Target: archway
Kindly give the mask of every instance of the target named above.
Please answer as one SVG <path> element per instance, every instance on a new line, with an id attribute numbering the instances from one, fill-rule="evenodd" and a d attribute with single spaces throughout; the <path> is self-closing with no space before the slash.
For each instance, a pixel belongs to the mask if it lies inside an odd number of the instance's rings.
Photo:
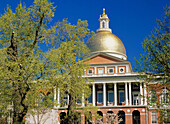
<path id="1" fill-rule="evenodd" d="M 133 116 L 133 124 L 140 124 L 140 112 L 138 110 L 134 110 L 136 111 L 133 111 L 132 116 L 133 114 L 132 118 Z"/>
<path id="2" fill-rule="evenodd" d="M 115 119 L 115 115 L 112 111 L 108 111 L 106 115 L 106 122 L 109 124 L 114 124 Z"/>
<path id="3" fill-rule="evenodd" d="M 118 114 L 118 121 L 119 121 L 121 122 L 118 124 L 125 124 L 125 112 L 123 111 L 119 111 Z M 120 121 L 121 119 L 123 121 Z"/>
<path id="4" fill-rule="evenodd" d="M 65 121 L 66 114 L 65 112 L 61 112 L 60 115 L 60 124 L 66 124 L 66 121 L 65 123 L 66 120 Z"/>
<path id="5" fill-rule="evenodd" d="M 98 117 L 96 119 L 96 124 L 99 124 L 103 122 L 103 113 L 101 111 L 97 111 L 97 115 Z"/>
<path id="6" fill-rule="evenodd" d="M 81 113 L 79 112 L 75 112 L 74 117 L 74 124 L 81 124 Z"/>
<path id="7" fill-rule="evenodd" d="M 85 124 L 92 124 L 92 113 L 91 112 L 87 112 L 85 115 Z"/>

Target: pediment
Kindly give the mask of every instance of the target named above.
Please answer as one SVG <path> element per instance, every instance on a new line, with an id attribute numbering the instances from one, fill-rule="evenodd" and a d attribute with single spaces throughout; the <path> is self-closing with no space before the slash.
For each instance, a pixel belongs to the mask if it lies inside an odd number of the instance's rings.
<path id="1" fill-rule="evenodd" d="M 84 62 L 91 64 L 94 64 L 103 63 L 101 64 L 106 63 L 116 63 L 123 62 L 126 60 L 122 60 L 115 57 L 102 54 L 99 54 L 92 56 L 89 58 L 90 59 Z"/>

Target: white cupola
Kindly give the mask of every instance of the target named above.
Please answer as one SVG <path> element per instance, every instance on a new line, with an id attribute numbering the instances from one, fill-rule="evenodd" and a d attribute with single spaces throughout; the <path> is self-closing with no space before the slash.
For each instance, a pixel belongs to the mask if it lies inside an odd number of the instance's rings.
<path id="1" fill-rule="evenodd" d="M 109 27 L 109 19 L 107 15 L 106 13 L 105 15 L 105 8 L 103 8 L 103 13 L 101 17 L 101 14 L 99 20 L 100 24 L 100 28 L 96 30 L 98 31 L 97 32 L 103 31 L 107 31 L 112 32 L 112 31 Z"/>

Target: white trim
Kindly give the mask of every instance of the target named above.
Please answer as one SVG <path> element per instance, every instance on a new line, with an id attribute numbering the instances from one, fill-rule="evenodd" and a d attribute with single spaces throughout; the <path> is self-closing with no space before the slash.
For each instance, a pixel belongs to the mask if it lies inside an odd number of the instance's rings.
<path id="1" fill-rule="evenodd" d="M 124 114 L 127 115 L 133 115 L 131 114 Z"/>

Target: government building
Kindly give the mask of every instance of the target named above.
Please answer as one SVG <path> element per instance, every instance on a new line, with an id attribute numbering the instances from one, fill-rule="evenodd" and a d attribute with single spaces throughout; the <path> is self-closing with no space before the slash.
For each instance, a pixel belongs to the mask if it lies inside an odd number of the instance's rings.
<path id="1" fill-rule="evenodd" d="M 94 81 L 91 87 L 91 95 L 88 99 L 88 104 L 92 104 L 92 105 L 97 107 L 98 109 L 97 113 L 102 117 L 101 121 L 105 124 L 107 123 L 107 113 L 112 113 L 119 116 L 119 119 L 122 118 L 121 124 L 158 124 L 158 115 L 156 110 L 147 104 L 147 98 L 152 94 L 151 91 L 147 90 L 146 84 L 138 78 L 139 73 L 133 72 L 131 64 L 127 59 L 125 46 L 121 40 L 117 36 L 113 34 L 111 29 L 109 27 L 109 19 L 106 13 L 104 8 L 103 13 L 99 19 L 99 24 L 101 26 L 97 29 L 97 33 L 87 41 L 87 45 L 91 51 L 91 55 L 88 61 L 85 61 L 90 64 L 90 69 L 86 71 L 86 76 Z M 61 119 L 68 113 L 62 106 L 60 106 L 58 112 L 58 117 L 61 123 L 63 123 Z M 89 124 L 92 122 L 87 121 L 85 115 L 82 114 L 80 109 L 81 117 L 81 124 Z M 159 92 L 159 94 L 167 94 L 168 93 L 167 89 L 162 88 Z M 80 105 L 78 106 L 84 107 L 86 103 L 76 103 Z M 95 122 L 95 118 L 92 117 L 93 122 Z M 159 98 L 160 100 L 164 95 Z M 148 106 L 150 110 L 148 112 Z M 113 121 L 112 123 L 118 123 Z M 167 98 L 167 102 L 169 102 Z M 68 97 L 65 98 L 68 99 Z"/>
<path id="2" fill-rule="evenodd" d="M 86 74 L 84 76 L 89 78 L 93 80 L 91 87 L 91 95 L 88 99 L 88 104 L 97 107 L 97 113 L 102 117 L 101 120 L 104 124 L 108 123 L 107 115 L 108 113 L 119 116 L 117 120 L 121 119 L 120 124 L 158 124 L 158 114 L 156 110 L 151 106 L 147 105 L 147 98 L 152 94 L 150 90 L 147 90 L 146 84 L 138 78 L 139 73 L 133 72 L 131 64 L 127 59 L 125 46 L 121 40 L 117 36 L 113 34 L 111 29 L 109 27 L 109 21 L 110 21 L 108 17 L 105 13 L 105 9 L 103 9 L 103 13 L 99 19 L 99 23 L 100 27 L 97 29 L 97 33 L 87 41 L 87 45 L 91 51 L 91 54 L 88 60 L 84 62 L 91 64 L 90 65 L 90 69 L 86 70 Z M 56 97 L 57 101 L 59 102 L 59 106 L 55 107 L 56 111 L 52 114 L 57 116 L 53 118 L 58 118 L 58 123 L 62 124 L 66 123 L 63 120 L 67 113 L 67 110 L 66 110 L 69 97 L 67 96 L 64 97 L 65 105 L 61 105 L 59 101 L 60 101 L 60 94 L 58 90 Z M 87 120 L 85 116 L 81 111 L 81 109 L 76 110 L 80 113 L 81 123 L 80 121 L 74 122 L 78 124 L 80 123 L 83 124 L 92 124 L 92 122 L 96 122 L 93 116 L 93 112 L 90 112 L 92 116 L 92 121 Z M 159 92 L 159 94 L 167 94 L 165 95 L 160 95 L 160 99 L 164 100 L 164 96 L 168 95 L 168 90 L 163 88 Z M 78 108 L 83 108 L 86 104 L 82 102 L 77 102 Z M 116 119 L 110 123 L 117 124 Z M 166 103 L 170 101 L 166 99 Z"/>

